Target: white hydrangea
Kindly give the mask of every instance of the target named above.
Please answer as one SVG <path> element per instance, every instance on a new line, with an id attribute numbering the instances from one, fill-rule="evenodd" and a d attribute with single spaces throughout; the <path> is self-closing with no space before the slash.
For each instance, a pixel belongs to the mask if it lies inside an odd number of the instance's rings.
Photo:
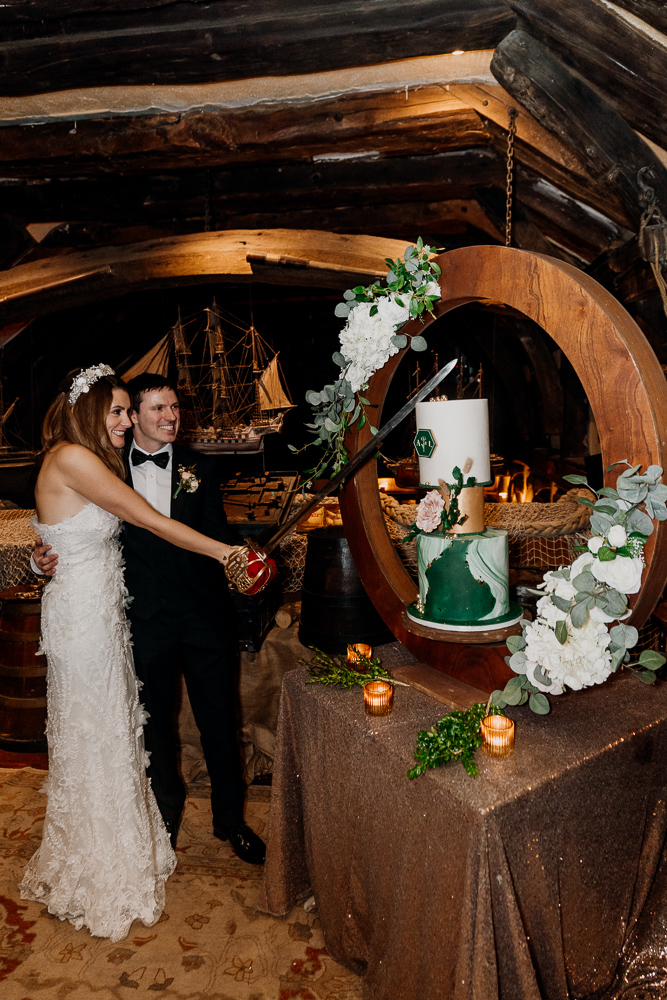
<path id="1" fill-rule="evenodd" d="M 399 348 L 390 342 L 398 327 L 409 319 L 409 305 L 412 293 L 401 295 L 402 307 L 396 301 L 393 293 L 374 303 L 358 303 L 349 313 L 346 324 L 340 334 L 341 353 L 351 361 L 345 375 L 355 393 L 365 385 L 373 374 L 385 364 L 390 357 L 398 352 Z M 369 315 L 373 306 L 377 304 L 377 313 L 373 316 Z"/>
<path id="2" fill-rule="evenodd" d="M 528 661 L 525 666 L 527 676 L 539 689 L 554 694 L 560 694 L 565 686 L 574 690 L 602 683 L 608 678 L 611 672 L 611 655 L 609 651 L 610 636 L 605 624 L 589 618 L 585 625 L 579 628 L 573 628 L 569 616 L 565 616 L 568 632 L 568 639 L 563 645 L 559 642 L 551 625 L 540 613 L 534 622 L 528 624 L 525 629 L 526 648 L 525 653 Z M 537 664 L 548 676 L 554 686 L 548 687 L 536 680 L 534 671 Z"/>

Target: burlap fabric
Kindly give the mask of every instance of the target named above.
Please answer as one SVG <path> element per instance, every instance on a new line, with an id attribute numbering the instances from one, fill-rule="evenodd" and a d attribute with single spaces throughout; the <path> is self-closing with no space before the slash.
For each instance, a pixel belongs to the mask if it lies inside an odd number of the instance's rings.
<path id="1" fill-rule="evenodd" d="M 30 518 L 35 514 L 34 510 L 0 510 L 0 590 L 34 581 L 34 576 L 30 569 L 30 556 L 33 549 L 36 535 L 30 524 Z"/>
<path id="2" fill-rule="evenodd" d="M 364 714 L 362 693 L 305 684 L 305 671 L 292 671 L 284 680 L 273 781 L 263 905 L 273 914 L 287 913 L 296 899 L 314 890 L 327 948 L 335 959 L 363 976 L 364 1000 L 523 1000 L 599 999 L 618 973 L 642 987 L 624 996 L 665 996 L 649 990 L 651 970 L 664 982 L 667 947 L 667 770 L 667 684 L 650 689 L 628 677 L 553 700 L 552 715 L 540 718 L 524 708 L 507 710 L 516 721 L 516 750 L 512 757 L 493 761 L 478 751 L 479 777 L 471 778 L 459 764 L 447 764 L 409 782 L 408 778 L 418 730 L 429 727 L 443 714 L 443 706 L 412 689 L 397 689 L 392 716 L 372 719 Z"/>

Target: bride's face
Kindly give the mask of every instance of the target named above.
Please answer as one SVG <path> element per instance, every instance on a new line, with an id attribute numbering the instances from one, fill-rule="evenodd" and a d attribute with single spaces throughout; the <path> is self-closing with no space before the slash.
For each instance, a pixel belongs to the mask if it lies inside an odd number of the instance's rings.
<path id="1" fill-rule="evenodd" d="M 125 433 L 132 425 L 129 415 L 131 402 L 128 393 L 121 389 L 114 388 L 111 407 L 106 419 L 106 427 L 111 443 L 115 448 L 122 449 L 125 443 Z"/>

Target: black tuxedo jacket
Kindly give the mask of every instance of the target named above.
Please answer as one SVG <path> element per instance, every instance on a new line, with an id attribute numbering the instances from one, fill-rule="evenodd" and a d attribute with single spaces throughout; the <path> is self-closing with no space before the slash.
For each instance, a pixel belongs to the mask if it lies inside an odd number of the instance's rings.
<path id="1" fill-rule="evenodd" d="M 226 578 L 222 566 L 212 559 L 177 547 L 146 530 L 126 523 L 122 540 L 125 563 L 125 579 L 127 588 L 133 600 L 128 611 L 130 619 L 148 619 L 161 609 L 176 614 L 194 611 L 219 617 L 221 612 L 230 600 Z M 241 540 L 227 522 L 222 501 L 219 477 L 214 459 L 195 452 L 183 445 L 174 442 L 172 464 L 171 517 L 217 540 L 236 545 Z M 174 498 L 180 476 L 178 469 L 181 465 L 187 467 L 194 466 L 194 473 L 201 484 L 194 493 L 183 490 Z M 126 482 L 132 486 L 128 447 L 125 453 L 128 470 Z"/>

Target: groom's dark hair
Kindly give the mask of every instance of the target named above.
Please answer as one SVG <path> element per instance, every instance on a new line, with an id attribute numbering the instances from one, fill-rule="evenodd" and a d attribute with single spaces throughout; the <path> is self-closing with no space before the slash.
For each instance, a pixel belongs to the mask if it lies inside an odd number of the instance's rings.
<path id="1" fill-rule="evenodd" d="M 171 380 L 162 375 L 146 372 L 135 377 L 127 383 L 128 389 L 131 395 L 133 409 L 138 410 L 144 395 L 148 392 L 165 389 L 176 390 Z"/>

